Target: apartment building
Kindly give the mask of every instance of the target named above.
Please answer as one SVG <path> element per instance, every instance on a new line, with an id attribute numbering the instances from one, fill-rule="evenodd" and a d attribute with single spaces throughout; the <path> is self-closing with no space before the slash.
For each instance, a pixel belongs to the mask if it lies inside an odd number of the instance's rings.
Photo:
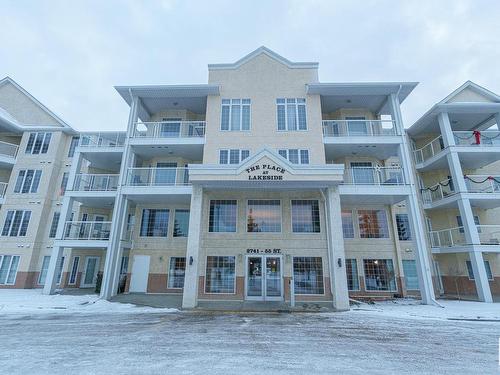
<path id="1" fill-rule="evenodd" d="M 425 304 L 433 302 L 435 293 L 454 294 L 448 278 L 461 275 L 462 270 L 444 272 L 448 264 L 470 266 L 473 278 L 482 282 L 488 267 L 492 277 L 498 274 L 496 257 L 488 257 L 488 266 L 477 259 L 486 251 L 479 242 L 470 242 L 467 252 L 444 243 L 435 247 L 443 221 L 437 207 L 429 207 L 426 179 L 418 149 L 425 144 L 428 128 L 415 124 L 407 137 L 399 106 L 417 85 L 411 82 L 357 83 L 323 83 L 318 80 L 318 63 L 290 61 L 263 46 L 234 63 L 208 65 L 208 84 L 184 85 L 118 86 L 116 90 L 131 108 L 125 131 L 78 134 L 9 79 L 0 89 L 2 141 L 16 146 L 9 163 L 1 163 L 5 192 L 0 211 L 2 230 L 0 287 L 43 287 L 46 294 L 61 288 L 97 288 L 106 300 L 119 293 L 147 293 L 177 295 L 185 308 L 242 300 L 326 304 L 338 310 L 349 309 L 349 298 L 386 298 L 411 295 L 419 296 Z M 3 87 L 16 88 L 28 105 L 8 104 L 20 100 Z M 477 280 L 459 293 L 474 296 L 479 285 Z M 482 200 L 485 212 L 495 200 L 492 193 Z M 488 121 L 469 127 L 493 125 L 489 114 Z M 483 296 L 483 288 L 477 293 L 480 300 L 491 301 Z M 46 153 L 40 153 L 50 132 Z M 45 161 L 39 174 L 36 165 Z M 30 190 L 37 178 L 35 193 Z M 464 233 L 471 229 L 463 222 Z M 469 264 L 462 256 L 471 255 Z M 491 243 L 488 252 L 497 248 Z"/>

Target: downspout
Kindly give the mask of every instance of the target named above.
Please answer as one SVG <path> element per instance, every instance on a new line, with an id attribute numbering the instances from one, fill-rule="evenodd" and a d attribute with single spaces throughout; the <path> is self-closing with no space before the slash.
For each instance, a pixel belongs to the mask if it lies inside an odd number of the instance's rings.
<path id="1" fill-rule="evenodd" d="M 332 263 L 332 258 L 331 254 L 332 248 L 331 243 L 330 222 L 330 213 L 327 206 L 326 199 L 323 189 L 319 189 L 322 197 L 323 204 L 325 215 L 326 222 L 325 229 L 326 227 L 327 244 L 327 248 L 328 262 L 330 274 L 330 290 L 332 294 L 332 300 L 333 302 L 334 284 L 332 274 L 334 265 Z"/>

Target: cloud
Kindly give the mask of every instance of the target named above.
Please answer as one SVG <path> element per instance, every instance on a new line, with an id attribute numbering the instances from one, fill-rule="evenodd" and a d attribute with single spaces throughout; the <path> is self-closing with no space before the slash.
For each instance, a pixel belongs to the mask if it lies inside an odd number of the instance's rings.
<path id="1" fill-rule="evenodd" d="M 484 1 L 306 1 L 211 1 L 187 2 L 171 0 L 154 1 L 43 1 L 33 2 L 3 1 L 0 16 L 3 31 L 0 35 L 3 52 L 0 62 L 0 75 L 9 75 L 78 130 L 100 130 L 125 129 L 129 108 L 113 89 L 113 85 L 129 84 L 204 83 L 207 78 L 206 63 L 233 62 L 263 44 L 294 61 L 320 61 L 320 77 L 322 81 L 418 81 L 422 82 L 402 106 L 407 127 L 432 105 L 468 79 L 500 93 L 500 49 L 498 44 L 500 3 Z"/>

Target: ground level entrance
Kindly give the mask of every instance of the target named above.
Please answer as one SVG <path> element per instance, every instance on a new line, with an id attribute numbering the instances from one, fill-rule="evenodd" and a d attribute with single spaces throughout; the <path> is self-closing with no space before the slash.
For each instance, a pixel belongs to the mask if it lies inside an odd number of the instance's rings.
<path id="1" fill-rule="evenodd" d="M 246 257 L 245 296 L 247 300 L 274 301 L 281 301 L 283 298 L 283 280 L 282 259 L 280 256 L 272 255 L 251 255 Z"/>

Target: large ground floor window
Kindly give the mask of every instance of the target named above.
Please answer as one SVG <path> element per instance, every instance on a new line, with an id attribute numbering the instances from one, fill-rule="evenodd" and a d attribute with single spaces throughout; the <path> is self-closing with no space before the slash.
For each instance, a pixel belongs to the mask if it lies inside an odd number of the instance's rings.
<path id="1" fill-rule="evenodd" d="M 405 285 L 407 290 L 419 290 L 419 285 L 416 265 L 416 261 L 414 260 L 402 260 L 403 269 L 404 273 Z"/>
<path id="2" fill-rule="evenodd" d="M 235 256 L 208 256 L 207 258 L 205 284 L 205 293 L 235 293 Z"/>
<path id="3" fill-rule="evenodd" d="M 186 263 L 186 257 L 170 257 L 170 264 L 168 278 L 168 288 L 183 288 L 184 284 L 185 269 Z"/>
<path id="4" fill-rule="evenodd" d="M 324 294 L 324 283 L 323 276 L 322 257 L 293 257 L 294 286 L 295 294 Z"/>
<path id="5" fill-rule="evenodd" d="M 394 268 L 392 259 L 364 259 L 365 287 L 367 291 L 397 291 L 396 285 Z"/>
<path id="6" fill-rule="evenodd" d="M 357 266 L 357 260 L 355 259 L 347 259 L 345 260 L 346 268 L 347 279 L 348 289 L 350 291 L 357 291 L 360 289 L 359 286 L 359 280 Z"/>
<path id="7" fill-rule="evenodd" d="M 14 285 L 15 283 L 20 256 L 5 255 L 0 255 L 0 284 L 5 285 Z"/>

